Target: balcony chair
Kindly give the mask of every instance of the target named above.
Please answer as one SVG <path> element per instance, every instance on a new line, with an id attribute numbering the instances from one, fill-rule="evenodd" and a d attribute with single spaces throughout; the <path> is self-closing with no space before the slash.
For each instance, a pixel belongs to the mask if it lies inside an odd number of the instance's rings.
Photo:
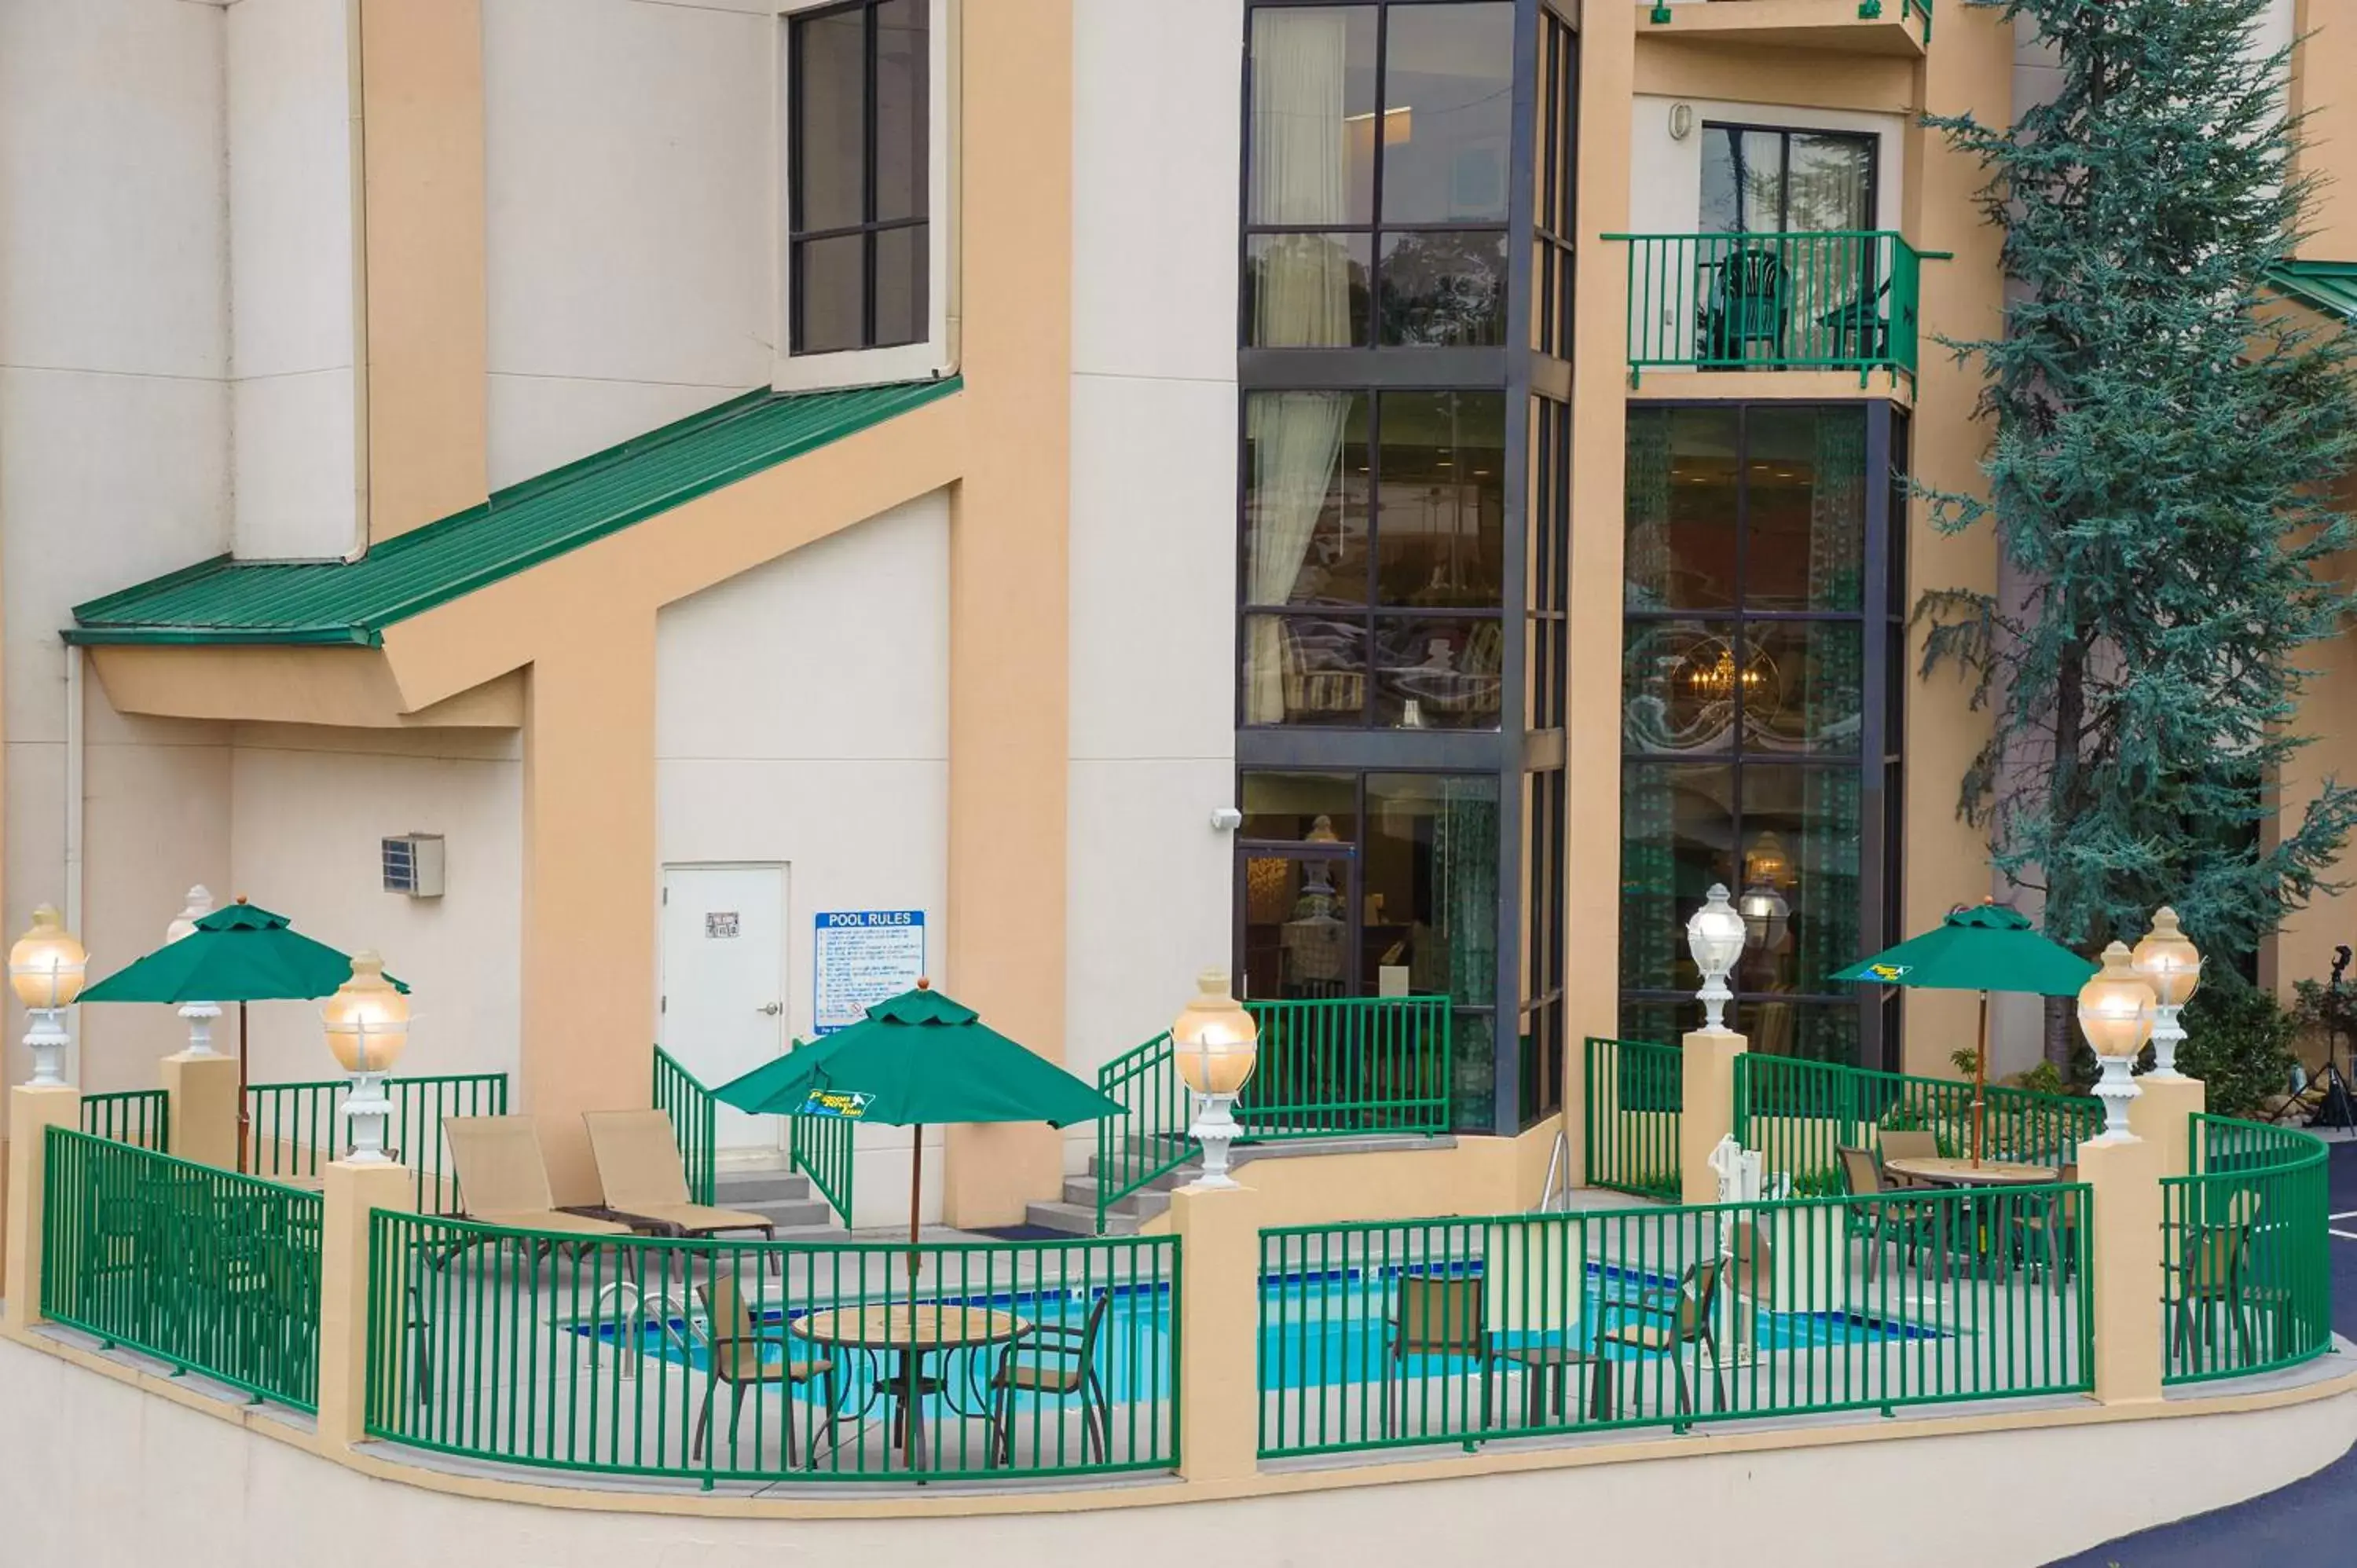
<path id="1" fill-rule="evenodd" d="M 1748 244 L 1735 248 L 1714 263 L 1697 323 L 1696 361 L 1701 367 L 1740 366 L 1749 362 L 1752 346 L 1765 344 L 1770 361 L 1781 356 L 1790 310 L 1789 287 L 1783 258 L 1776 248 Z"/>
<path id="2" fill-rule="evenodd" d="M 700 1461 L 708 1437 L 712 1406 L 719 1386 L 726 1382 L 732 1392 L 729 1440 L 734 1446 L 747 1391 L 775 1385 L 789 1391 L 781 1414 L 786 1465 L 790 1469 L 796 1462 L 793 1389 L 814 1380 L 821 1381 L 825 1411 L 824 1437 L 830 1449 L 838 1447 L 838 1390 L 834 1362 L 825 1356 L 795 1361 L 791 1338 L 781 1330 L 773 1333 L 760 1328 L 741 1294 L 737 1276 L 724 1269 L 716 1269 L 709 1280 L 696 1288 L 706 1308 L 709 1334 L 709 1372 L 693 1437 L 691 1461 Z M 780 1350 L 777 1361 L 764 1359 L 763 1348 L 773 1345 Z M 813 1441 L 809 1463 L 815 1468 L 819 1455 L 818 1444 Z"/>
<path id="3" fill-rule="evenodd" d="M 1092 1445 L 1096 1463 L 1109 1463 L 1111 1403 L 1100 1369 L 1100 1348 L 1112 1294 L 1101 1290 L 1091 1304 L 1082 1326 L 1038 1322 L 1028 1326 L 1002 1350 L 990 1381 L 990 1429 L 985 1459 L 987 1467 L 1012 1466 L 1016 1393 L 1021 1392 L 1060 1400 L 1080 1396 L 1082 1432 L 1082 1458 L 1088 1464 Z"/>

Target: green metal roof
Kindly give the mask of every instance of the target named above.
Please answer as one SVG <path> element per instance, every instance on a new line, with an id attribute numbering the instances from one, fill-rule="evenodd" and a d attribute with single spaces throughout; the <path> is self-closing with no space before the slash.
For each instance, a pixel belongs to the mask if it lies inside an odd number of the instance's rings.
<path id="1" fill-rule="evenodd" d="M 2344 321 L 2357 321 L 2357 262 L 2289 261 L 2266 269 L 2264 279 L 2273 289 L 2321 313 Z"/>
<path id="2" fill-rule="evenodd" d="M 261 563 L 216 558 L 76 607 L 66 640 L 81 644 L 379 644 L 385 628 L 723 487 L 951 393 L 963 383 L 952 377 L 926 382 L 800 394 L 751 393 L 500 491 L 483 504 L 394 537 L 351 563 Z"/>

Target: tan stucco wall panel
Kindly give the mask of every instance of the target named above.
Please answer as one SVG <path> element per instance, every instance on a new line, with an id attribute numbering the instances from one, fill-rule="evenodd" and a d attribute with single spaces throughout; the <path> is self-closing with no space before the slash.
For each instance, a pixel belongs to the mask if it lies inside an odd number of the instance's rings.
<path id="1" fill-rule="evenodd" d="M 1916 103 L 1919 59 L 1695 39 L 1677 40 L 1648 34 L 1641 18 L 1637 30 L 1633 83 L 1634 92 L 1763 103 L 1881 112 L 1908 109 Z"/>

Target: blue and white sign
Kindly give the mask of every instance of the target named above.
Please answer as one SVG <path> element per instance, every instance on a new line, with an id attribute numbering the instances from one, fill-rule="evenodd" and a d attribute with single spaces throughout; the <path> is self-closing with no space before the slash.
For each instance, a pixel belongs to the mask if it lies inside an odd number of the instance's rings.
<path id="1" fill-rule="evenodd" d="M 814 924 L 813 1033 L 830 1034 L 861 1021 L 868 1005 L 911 989 L 925 973 L 925 915 L 921 909 L 818 913 Z"/>

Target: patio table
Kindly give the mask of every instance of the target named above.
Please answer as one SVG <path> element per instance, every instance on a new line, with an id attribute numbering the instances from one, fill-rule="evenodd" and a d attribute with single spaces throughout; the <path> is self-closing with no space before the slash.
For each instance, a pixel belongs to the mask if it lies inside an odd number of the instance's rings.
<path id="1" fill-rule="evenodd" d="M 1953 1187 L 2025 1186 L 2054 1183 L 2061 1174 L 2055 1166 L 2012 1161 L 1984 1160 L 1976 1165 L 1968 1159 L 1942 1157 L 1895 1158 L 1883 1162 L 1886 1172 L 1932 1185 Z"/>
<path id="2" fill-rule="evenodd" d="M 925 1469 L 924 1425 L 916 1402 L 928 1392 L 950 1393 L 950 1380 L 944 1376 L 926 1377 L 921 1367 L 927 1354 L 977 1349 L 1017 1337 L 1029 1325 L 1011 1313 L 979 1307 L 903 1304 L 813 1313 L 791 1322 L 790 1332 L 816 1345 L 892 1354 L 897 1362 L 881 1385 L 888 1397 L 901 1402 L 897 1419 L 910 1470 Z"/>

